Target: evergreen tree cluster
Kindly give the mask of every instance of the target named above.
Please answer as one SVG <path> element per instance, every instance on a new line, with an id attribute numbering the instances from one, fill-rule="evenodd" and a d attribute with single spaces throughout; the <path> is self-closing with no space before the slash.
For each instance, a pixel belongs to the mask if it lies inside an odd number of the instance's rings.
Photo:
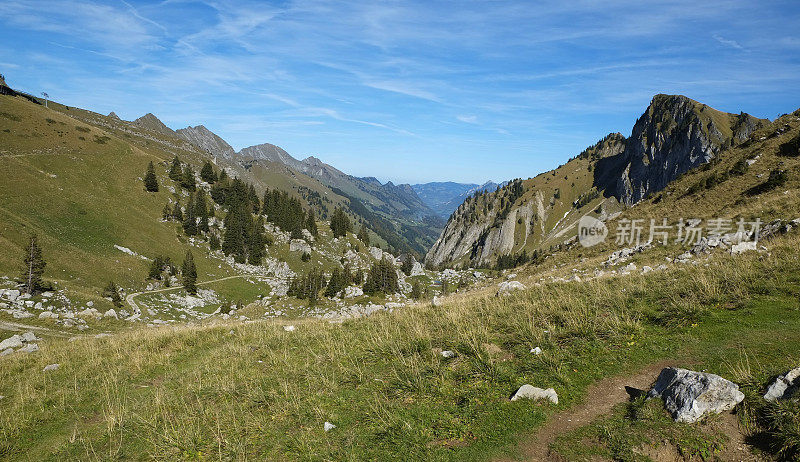
<path id="1" fill-rule="evenodd" d="M 173 264 L 169 256 L 157 256 L 152 260 L 148 273 L 148 279 L 159 280 L 164 280 L 168 285 L 171 277 L 177 274 L 177 269 Z"/>
<path id="2" fill-rule="evenodd" d="M 399 292 L 399 284 L 397 272 L 393 263 L 385 257 L 384 259 L 373 264 L 367 275 L 363 288 L 364 293 L 371 295 L 378 293 L 391 294 Z"/>
<path id="3" fill-rule="evenodd" d="M 109 281 L 108 285 L 104 289 L 102 295 L 104 297 L 110 299 L 112 303 L 115 308 L 120 308 L 123 306 L 122 299 L 120 294 L 120 290 L 114 281 Z"/>
<path id="4" fill-rule="evenodd" d="M 319 293 L 326 284 L 325 277 L 321 270 L 317 268 L 311 268 L 304 276 L 293 279 L 287 294 L 302 299 L 308 300 L 311 305 L 315 304 L 319 297 Z"/>
<path id="5" fill-rule="evenodd" d="M 333 271 L 326 287 L 324 296 L 333 298 L 344 289 L 353 283 L 354 277 L 348 268 L 340 270 L 337 266 Z"/>
<path id="6" fill-rule="evenodd" d="M 318 235 L 318 231 L 312 210 L 307 215 L 303 208 L 300 200 L 291 196 L 285 191 L 281 191 L 274 189 L 265 191 L 263 198 L 263 206 L 261 212 L 268 221 L 284 231 L 292 234 L 292 238 L 302 238 L 302 229 L 305 228 L 314 235 Z"/>
<path id="7" fill-rule="evenodd" d="M 338 238 L 339 237 L 345 236 L 348 232 L 352 232 L 352 226 L 349 218 L 343 210 L 339 208 L 336 208 L 331 216 L 330 225 L 334 237 Z"/>

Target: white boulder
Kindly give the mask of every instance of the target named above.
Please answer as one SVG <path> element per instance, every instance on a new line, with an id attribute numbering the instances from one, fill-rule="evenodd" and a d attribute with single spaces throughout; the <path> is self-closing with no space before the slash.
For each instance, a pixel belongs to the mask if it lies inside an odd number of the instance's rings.
<path id="1" fill-rule="evenodd" d="M 781 399 L 787 399 L 792 397 L 800 387 L 800 366 L 776 378 L 774 382 L 769 386 L 765 395 L 764 394 L 764 399 L 768 401 L 775 401 Z"/>
<path id="2" fill-rule="evenodd" d="M 8 338 L 0 342 L 0 350 L 5 350 L 9 348 L 17 348 L 22 347 L 23 343 L 21 336 L 15 334 Z"/>
<path id="3" fill-rule="evenodd" d="M 736 244 L 732 245 L 730 251 L 731 255 L 737 255 L 749 251 L 757 251 L 757 243 L 754 241 L 747 241 Z"/>
<path id="4" fill-rule="evenodd" d="M 43 368 L 43 372 L 55 371 L 56 370 L 59 368 L 59 364 L 49 364 Z"/>
<path id="5" fill-rule="evenodd" d="M 504 281 L 498 284 L 497 296 L 503 296 L 508 295 L 513 292 L 518 290 L 522 290 L 527 289 L 525 285 L 518 281 Z"/>
<path id="6" fill-rule="evenodd" d="M 526 399 L 541 400 L 545 399 L 548 400 L 554 404 L 558 404 L 558 398 L 557 394 L 553 388 L 544 389 L 525 384 L 518 389 L 510 399 L 512 401 L 516 401 L 520 399 Z"/>
<path id="7" fill-rule="evenodd" d="M 113 309 L 109 309 L 103 314 L 103 318 L 110 318 L 117 319 L 119 318 L 117 312 Z"/>
<path id="8" fill-rule="evenodd" d="M 31 343 L 27 344 L 23 347 L 16 351 L 26 353 L 31 353 L 39 351 L 39 346 L 35 343 Z"/>
<path id="9" fill-rule="evenodd" d="M 324 425 L 323 427 L 325 432 L 327 432 L 337 427 L 336 426 L 336 425 L 326 421 L 325 423 L 324 421 Z"/>

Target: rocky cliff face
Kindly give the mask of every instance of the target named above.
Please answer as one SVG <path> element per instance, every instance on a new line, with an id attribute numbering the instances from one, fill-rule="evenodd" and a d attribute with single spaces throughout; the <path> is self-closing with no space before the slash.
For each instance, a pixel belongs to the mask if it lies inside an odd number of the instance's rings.
<path id="1" fill-rule="evenodd" d="M 721 112 L 683 96 L 656 95 L 645 113 L 637 120 L 618 165 L 618 179 L 608 192 L 629 206 L 666 187 L 668 183 L 687 171 L 711 160 L 724 148 L 744 140 L 765 121 L 743 113 L 738 115 Z"/>
<path id="2" fill-rule="evenodd" d="M 486 193 L 468 199 L 456 209 L 439 238 L 426 256 L 426 263 L 437 265 L 459 262 L 475 265 L 491 263 L 498 255 L 519 253 L 560 244 L 574 234 L 575 225 L 581 216 L 591 213 L 602 219 L 619 211 L 620 207 L 631 206 L 650 195 L 663 189 L 682 174 L 713 159 L 726 148 L 746 140 L 754 131 L 769 121 L 747 115 L 721 112 L 683 96 L 675 95 L 656 95 L 644 113 L 637 121 L 628 139 L 618 133 L 610 134 L 559 168 L 519 183 L 522 190 L 512 194 L 513 183 L 494 193 Z"/>
<path id="3" fill-rule="evenodd" d="M 219 156 L 228 159 L 232 158 L 235 153 L 234 149 L 223 139 L 202 125 L 193 127 L 189 127 L 177 130 L 176 134 L 180 137 L 190 142 L 211 154 L 215 156 Z"/>

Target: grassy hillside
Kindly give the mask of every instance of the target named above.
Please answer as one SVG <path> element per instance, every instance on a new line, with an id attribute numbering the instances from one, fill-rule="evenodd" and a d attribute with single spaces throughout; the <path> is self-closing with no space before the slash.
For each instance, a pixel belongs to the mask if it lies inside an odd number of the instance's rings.
<path id="1" fill-rule="evenodd" d="M 798 242 L 796 234 L 772 241 L 768 255 L 714 256 L 706 266 L 679 265 L 662 273 L 600 279 L 579 284 L 547 283 L 502 299 L 479 293 L 456 297 L 439 307 L 420 306 L 340 324 L 307 321 L 296 323 L 297 331 L 285 332 L 279 323 L 268 322 L 136 331 L 105 339 L 50 340 L 39 355 L 5 357 L 0 366 L 0 436 L 0 454 L 9 459 L 203 459 L 207 458 L 473 460 L 500 453 L 513 454 L 517 439 L 538 427 L 550 414 L 580 401 L 589 383 L 664 358 L 727 375 L 744 355 L 778 373 L 800 360 L 793 346 L 798 343 Z M 508 396 L 523 383 L 556 388 L 561 403 L 557 406 L 508 401 Z M 43 366 L 60 363 L 58 371 L 42 373 Z M 455 359 L 442 358 L 440 350 L 456 351 Z M 540 357 L 527 352 L 536 345 L 545 351 Z M 327 433 L 322 428 L 326 420 L 338 426 Z"/>

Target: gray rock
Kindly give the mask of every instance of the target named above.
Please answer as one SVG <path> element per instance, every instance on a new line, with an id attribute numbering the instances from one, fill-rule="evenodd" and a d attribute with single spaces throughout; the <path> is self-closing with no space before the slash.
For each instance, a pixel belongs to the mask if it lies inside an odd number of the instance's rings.
<path id="1" fill-rule="evenodd" d="M 327 432 L 336 428 L 336 425 L 326 421 L 324 424 L 324 431 Z"/>
<path id="2" fill-rule="evenodd" d="M 798 367 L 787 372 L 787 373 L 776 378 L 774 382 L 769 386 L 765 395 L 764 394 L 764 399 L 768 401 L 775 401 L 781 399 L 787 399 L 792 397 L 800 387 L 800 367 Z"/>
<path id="3" fill-rule="evenodd" d="M 730 410 L 744 399 L 744 395 L 739 389 L 737 385 L 717 375 L 678 368 L 666 368 L 661 371 L 655 385 L 648 393 L 648 398 L 660 397 L 664 400 L 665 408 L 671 413 L 674 420 L 678 422 L 693 423 L 708 415 Z"/>
<path id="4" fill-rule="evenodd" d="M 15 334 L 8 338 L 0 342 L 0 350 L 5 350 L 9 348 L 17 348 L 22 347 L 23 343 L 21 336 Z"/>
<path id="5" fill-rule="evenodd" d="M 435 307 L 439 307 L 443 304 L 441 300 L 438 296 L 434 296 L 432 301 L 432 305 Z"/>
<path id="6" fill-rule="evenodd" d="M 757 243 L 754 241 L 748 241 L 732 245 L 730 251 L 731 255 L 737 255 L 743 253 L 747 251 L 757 251 Z"/>
<path id="7" fill-rule="evenodd" d="M 518 281 L 504 281 L 498 284 L 497 296 L 503 296 L 508 295 L 514 291 L 526 289 L 525 285 Z"/>
<path id="8" fill-rule="evenodd" d="M 535 355 L 540 355 L 542 354 L 542 350 L 541 348 L 537 346 L 530 350 L 530 354 L 531 353 Z"/>
<path id="9" fill-rule="evenodd" d="M 6 356 L 14 353 L 14 350 L 11 348 L 10 348 L 0 351 L 0 357 Z"/>
<path id="10" fill-rule="evenodd" d="M 550 401 L 554 404 L 558 404 L 558 398 L 557 394 L 553 388 L 544 389 L 525 384 L 518 389 L 510 399 L 514 401 L 521 399 L 527 399 L 540 400 L 545 399 Z"/>
<path id="11" fill-rule="evenodd" d="M 103 318 L 109 318 L 118 319 L 118 315 L 114 309 L 109 309 L 103 314 Z"/>
<path id="12" fill-rule="evenodd" d="M 46 366 L 45 366 L 43 370 L 43 372 L 55 371 L 56 370 L 59 368 L 59 364 L 50 364 Z"/>
<path id="13" fill-rule="evenodd" d="M 31 343 L 27 344 L 23 347 L 16 351 L 26 353 L 31 353 L 39 351 L 39 346 L 35 343 Z"/>
<path id="14" fill-rule="evenodd" d="M 21 335 L 21 339 L 22 341 L 27 343 L 29 342 L 33 342 L 40 339 L 36 337 L 36 336 L 33 331 L 30 331 L 26 332 Z"/>
<path id="15" fill-rule="evenodd" d="M 453 351 L 449 350 L 445 350 L 440 353 L 440 354 L 443 358 L 450 359 L 455 357 L 456 355 L 457 354 Z"/>

